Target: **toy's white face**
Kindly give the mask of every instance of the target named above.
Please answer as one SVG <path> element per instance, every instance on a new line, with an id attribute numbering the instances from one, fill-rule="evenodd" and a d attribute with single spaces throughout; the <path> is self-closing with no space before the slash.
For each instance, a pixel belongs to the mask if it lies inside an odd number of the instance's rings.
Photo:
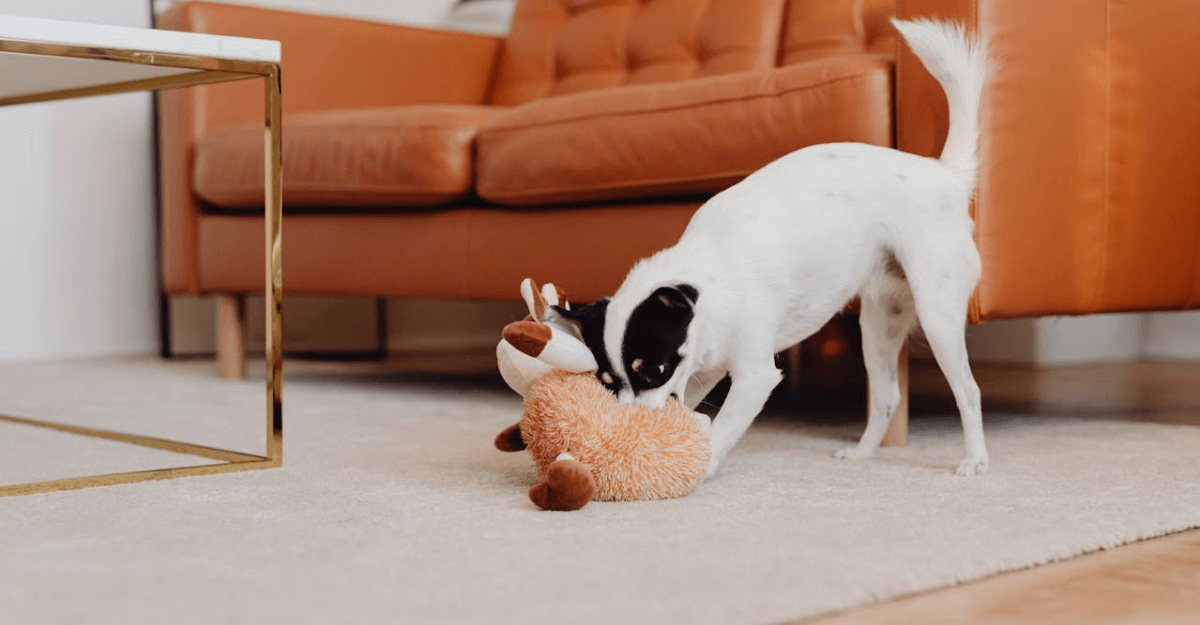
<path id="1" fill-rule="evenodd" d="M 551 366 L 518 350 L 505 340 L 501 340 L 497 347 L 497 358 L 498 368 L 502 377 L 509 386 L 523 398 L 534 381 L 554 368 Z"/>

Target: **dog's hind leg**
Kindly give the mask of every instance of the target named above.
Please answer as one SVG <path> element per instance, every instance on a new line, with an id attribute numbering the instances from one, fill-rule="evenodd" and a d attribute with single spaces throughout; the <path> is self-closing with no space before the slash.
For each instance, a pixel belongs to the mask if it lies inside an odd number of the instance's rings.
<path id="1" fill-rule="evenodd" d="M 959 475 L 982 475 L 988 470 L 988 459 L 982 423 L 980 391 L 971 371 L 965 340 L 967 306 L 980 274 L 979 256 L 968 235 L 957 247 L 941 248 L 958 250 L 953 254 L 940 254 L 935 258 L 926 257 L 905 265 L 919 321 L 936 360 L 951 388 L 959 410 L 965 438 L 966 456 L 955 472 Z M 945 247 L 947 241 L 935 242 Z"/>
<path id="2" fill-rule="evenodd" d="M 860 320 L 864 361 L 868 377 L 868 422 L 857 446 L 839 450 L 834 456 L 838 458 L 859 459 L 872 456 L 885 437 L 891 420 L 901 402 L 901 390 L 899 382 L 899 355 L 916 321 L 913 301 L 906 282 L 894 272 L 874 277 L 861 294 Z"/>

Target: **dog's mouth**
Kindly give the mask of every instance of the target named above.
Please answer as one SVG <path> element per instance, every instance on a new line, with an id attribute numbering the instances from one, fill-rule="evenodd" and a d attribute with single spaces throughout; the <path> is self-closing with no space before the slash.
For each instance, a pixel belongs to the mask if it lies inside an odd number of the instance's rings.
<path id="1" fill-rule="evenodd" d="M 665 400 L 659 402 L 658 398 L 651 394 L 642 394 L 634 396 L 632 403 L 635 405 L 652 409 L 662 409 L 665 405 Z"/>
<path id="2" fill-rule="evenodd" d="M 628 400 L 622 397 L 622 401 L 627 401 L 632 404 L 653 409 L 662 409 L 672 399 L 681 400 L 680 393 L 676 391 L 671 391 L 664 388 L 635 392 L 631 392 Z"/>

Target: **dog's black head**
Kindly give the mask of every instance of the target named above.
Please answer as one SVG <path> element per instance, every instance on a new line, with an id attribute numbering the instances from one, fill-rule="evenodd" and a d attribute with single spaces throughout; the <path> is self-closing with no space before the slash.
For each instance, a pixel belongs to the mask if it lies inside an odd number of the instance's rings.
<path id="1" fill-rule="evenodd" d="M 577 310 L 554 309 L 560 318 L 576 327 L 585 343 L 595 356 L 598 365 L 597 378 L 624 401 L 660 407 L 671 395 L 682 396 L 689 375 L 677 376 L 680 365 L 685 357 L 690 328 L 699 294 L 696 288 L 686 283 L 657 287 L 652 293 L 625 310 L 612 306 L 612 299 L 603 299 Z"/>

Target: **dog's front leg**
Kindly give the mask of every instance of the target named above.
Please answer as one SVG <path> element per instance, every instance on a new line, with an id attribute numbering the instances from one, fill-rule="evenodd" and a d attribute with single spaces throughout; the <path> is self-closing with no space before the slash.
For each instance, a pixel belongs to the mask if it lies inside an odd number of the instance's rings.
<path id="1" fill-rule="evenodd" d="M 714 418 L 709 434 L 711 455 L 707 476 L 713 476 L 719 464 L 744 433 L 756 416 L 760 413 L 772 391 L 782 379 L 782 372 L 775 367 L 773 358 L 761 364 L 746 368 L 739 368 L 731 372 L 731 385 L 726 400 Z"/>

